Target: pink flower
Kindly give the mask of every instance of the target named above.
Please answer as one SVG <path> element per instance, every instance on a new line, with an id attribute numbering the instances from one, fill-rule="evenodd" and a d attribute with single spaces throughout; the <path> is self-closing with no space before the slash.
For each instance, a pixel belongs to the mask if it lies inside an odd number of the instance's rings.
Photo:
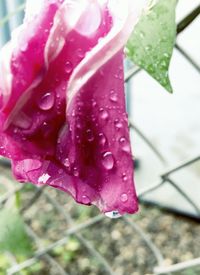
<path id="1" fill-rule="evenodd" d="M 102 212 L 133 213 L 137 211 L 137 200 L 133 182 L 133 168 L 124 93 L 123 48 L 136 22 L 138 11 L 134 10 L 134 1 L 128 0 L 44 0 L 36 1 L 28 0 L 24 22 L 12 35 L 12 40 L 1 50 L 0 73 L 0 154 L 11 159 L 13 172 L 17 180 L 24 182 L 31 182 L 37 185 L 47 184 L 68 193 L 79 203 L 88 205 L 95 204 Z"/>

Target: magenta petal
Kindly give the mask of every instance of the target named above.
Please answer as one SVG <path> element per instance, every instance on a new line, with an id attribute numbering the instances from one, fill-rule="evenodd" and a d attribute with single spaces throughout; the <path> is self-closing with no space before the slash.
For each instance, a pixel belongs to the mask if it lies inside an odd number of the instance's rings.
<path id="1" fill-rule="evenodd" d="M 84 203 L 87 196 L 89 203 L 95 204 L 104 212 L 108 212 L 116 210 L 121 213 L 134 213 L 137 209 L 137 201 L 133 183 L 133 163 L 131 153 L 127 116 L 125 109 L 123 67 L 123 53 L 119 52 L 107 63 L 99 69 L 91 79 L 83 86 L 81 90 L 73 100 L 68 113 L 69 130 L 62 139 L 67 141 L 67 143 L 62 142 L 59 148 L 61 151 L 68 147 L 68 153 L 63 156 L 63 161 L 68 158 L 70 166 L 69 169 L 75 175 L 75 180 L 74 184 L 77 191 L 75 199 L 80 203 Z M 95 190 L 94 195 L 88 193 L 88 188 Z"/>
<path id="2" fill-rule="evenodd" d="M 0 154 L 11 159 L 14 174 L 17 180 L 24 182 L 31 182 L 37 185 L 47 184 L 69 193 L 77 202 L 88 205 L 95 204 L 102 212 L 127 213 L 133 213 L 137 211 L 137 200 L 133 182 L 133 164 L 131 153 L 127 117 L 125 109 L 123 60 L 123 49 L 137 17 L 130 8 L 131 1 L 127 0 L 123 2 L 102 0 L 52 1 L 42 0 L 33 12 L 30 5 L 35 1 L 27 0 L 27 11 L 24 23 L 15 33 L 10 43 L 3 48 L 5 55 L 0 64 Z"/>

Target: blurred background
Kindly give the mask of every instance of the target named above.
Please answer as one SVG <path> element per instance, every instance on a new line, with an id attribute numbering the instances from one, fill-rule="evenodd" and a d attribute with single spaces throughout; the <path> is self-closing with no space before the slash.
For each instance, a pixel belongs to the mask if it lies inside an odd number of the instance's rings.
<path id="1" fill-rule="evenodd" d="M 49 187 L 37 188 L 31 184 L 23 185 L 15 182 L 11 174 L 9 163 L 6 159 L 0 159 L 0 245 L 5 248 L 0 250 L 0 274 L 49 274 L 55 275 L 64 274 L 81 275 L 92 274 L 96 275 L 105 274 L 134 275 L 157 274 L 196 275 L 200 274 L 200 126 L 200 53 L 200 0 L 180 0 L 177 9 L 177 26 L 178 34 L 170 69 L 170 76 L 174 90 L 174 95 L 169 94 L 155 81 L 144 72 L 136 68 L 130 79 L 126 83 L 127 106 L 129 115 L 132 145 L 136 163 L 135 179 L 140 202 L 140 212 L 133 216 L 126 216 L 116 220 L 111 220 L 100 214 L 96 208 L 77 205 L 74 201 L 65 194 Z M 11 31 L 23 21 L 24 0 L 0 0 L 0 48 L 10 39 Z M 19 215 L 5 210 L 14 206 L 19 210 Z M 2 236 L 6 236 L 5 244 L 1 243 Z M 126 75 L 130 73 L 128 69 Z M 7 229 L 7 234 L 3 233 Z"/>

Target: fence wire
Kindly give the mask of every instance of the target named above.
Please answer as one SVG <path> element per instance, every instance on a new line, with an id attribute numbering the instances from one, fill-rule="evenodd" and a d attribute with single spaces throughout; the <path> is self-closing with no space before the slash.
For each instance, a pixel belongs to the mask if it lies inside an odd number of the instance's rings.
<path id="1" fill-rule="evenodd" d="M 22 262 L 17 263 L 17 256 L 10 253 L 6 254 L 10 262 L 10 267 L 5 273 L 9 275 L 14 274 L 24 274 L 23 270 L 29 268 L 39 261 L 45 262 L 51 269 L 51 274 L 60 274 L 62 275 L 73 274 L 71 275 L 80 274 L 78 270 L 72 273 L 68 273 L 67 269 L 54 256 L 52 252 L 56 248 L 65 246 L 68 242 L 70 237 L 73 236 L 84 250 L 88 252 L 88 258 L 95 259 L 99 266 L 99 274 L 108 274 L 112 275 L 117 274 L 113 266 L 102 251 L 96 247 L 94 240 L 91 240 L 85 232 L 89 232 L 96 228 L 100 227 L 104 222 L 108 223 L 108 219 L 103 215 L 94 215 L 90 218 L 78 223 L 73 215 L 70 214 L 70 204 L 66 207 L 54 196 L 49 192 L 48 187 L 43 186 L 42 188 L 35 187 L 31 197 L 24 202 L 20 212 L 24 219 L 26 226 L 27 233 L 33 241 L 35 245 L 35 250 L 34 255 Z M 144 230 L 136 219 L 128 216 L 124 216 L 118 222 L 124 227 L 129 228 L 133 239 L 136 238 L 141 240 L 141 246 L 148 250 L 152 258 L 151 272 L 154 274 L 171 274 L 175 272 L 177 274 L 197 274 L 195 273 L 182 273 L 189 268 L 200 267 L 200 258 L 196 258 L 173 264 L 166 265 L 166 261 L 161 249 L 156 245 L 156 241 L 151 238 L 148 230 Z M 32 225 L 33 218 L 30 214 L 34 207 L 40 209 L 39 200 L 48 201 L 57 216 L 62 217 L 62 222 L 67 229 L 62 232 L 62 237 L 53 241 L 52 240 L 44 241 L 46 235 L 45 230 L 40 237 Z M 187 195 L 180 185 L 172 178 L 173 174 L 191 165 L 200 161 L 200 154 L 183 163 L 178 164 L 160 175 L 158 182 L 139 192 L 138 197 L 142 202 L 146 195 L 155 191 L 167 184 L 177 191 L 193 208 L 197 216 L 200 220 L 200 210 L 198 205 L 194 202 L 192 198 Z M 9 202 L 14 197 L 16 193 L 24 190 L 24 185 L 15 184 L 9 172 L 10 168 L 9 161 L 0 158 L 1 180 L 6 181 L 7 192 L 0 197 L 0 208 L 5 207 Z M 161 162 L 167 162 L 160 152 L 135 124 L 131 119 L 129 125 L 151 149 Z M 187 28 L 200 13 L 200 4 L 177 25 L 177 32 L 178 34 Z M 176 43 L 175 47 L 194 68 L 200 73 L 200 69 L 197 63 Z M 0 4 L 4 9 L 4 17 L 1 22 L 8 22 L 11 16 L 15 15 L 22 10 L 23 5 L 9 15 L 5 15 L 6 10 L 5 1 L 0 0 Z M 141 71 L 138 67 L 134 66 L 126 72 L 125 81 L 130 81 L 133 77 Z M 140 270 L 136 273 L 134 271 L 130 274 L 142 274 Z M 136 253 L 132 250 L 132 259 Z M 103 234 L 101 230 L 98 234 Z"/>

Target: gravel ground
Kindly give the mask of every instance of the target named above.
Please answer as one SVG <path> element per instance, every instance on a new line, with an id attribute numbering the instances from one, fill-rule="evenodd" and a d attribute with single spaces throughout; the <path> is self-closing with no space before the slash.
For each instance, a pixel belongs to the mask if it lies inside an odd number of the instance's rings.
<path id="1" fill-rule="evenodd" d="M 112 220 L 105 218 L 103 221 L 82 232 L 81 233 L 108 262 L 112 267 L 116 274 L 122 275 L 129 274 L 139 275 L 152 274 L 153 267 L 157 265 L 156 259 L 149 248 L 144 241 L 135 231 L 135 230 L 122 219 Z M 198 222 L 160 210 L 155 207 L 141 205 L 140 210 L 138 214 L 129 218 L 148 235 L 161 252 L 164 258 L 164 264 L 168 265 L 195 258 L 200 256 L 200 225 Z M 43 241 L 47 243 L 58 240 L 63 237 L 63 232 L 71 226 L 65 222 L 62 215 L 57 215 L 55 210 L 42 196 L 34 207 L 26 213 L 26 218 L 30 220 L 30 225 Z M 63 249 L 56 249 L 51 253 L 71 275 L 87 274 L 96 275 L 105 274 L 104 270 L 95 257 L 89 253 L 76 237 L 72 237 Z M 77 205 L 64 194 L 48 188 L 49 194 L 62 204 L 67 214 L 68 212 L 77 224 L 99 213 L 96 209 Z M 200 274 L 200 271 L 189 271 L 188 275 Z M 49 270 L 47 274 L 55 274 L 57 273 Z M 42 210 L 38 214 L 38 208 Z M 42 275 L 44 273 L 37 273 Z"/>

